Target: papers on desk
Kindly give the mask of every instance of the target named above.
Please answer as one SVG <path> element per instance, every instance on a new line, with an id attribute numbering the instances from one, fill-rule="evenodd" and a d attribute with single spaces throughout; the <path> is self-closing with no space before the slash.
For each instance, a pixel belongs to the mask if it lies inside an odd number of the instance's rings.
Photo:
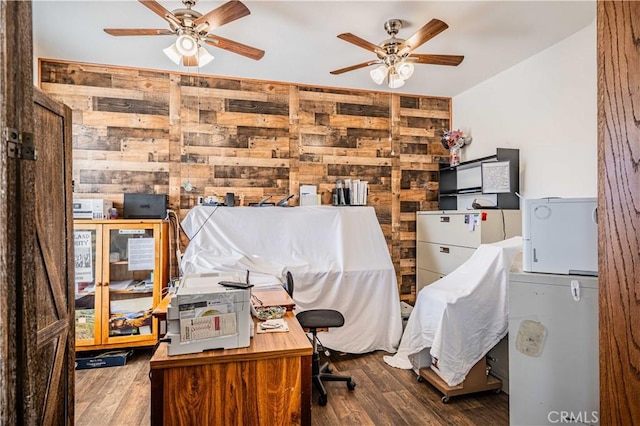
<path id="1" fill-rule="evenodd" d="M 277 319 L 267 320 L 263 322 L 258 323 L 256 329 L 257 327 L 257 333 L 262 334 L 262 333 L 283 332 L 288 332 L 289 330 L 288 325 L 285 320 L 281 318 L 282 319 Z"/>

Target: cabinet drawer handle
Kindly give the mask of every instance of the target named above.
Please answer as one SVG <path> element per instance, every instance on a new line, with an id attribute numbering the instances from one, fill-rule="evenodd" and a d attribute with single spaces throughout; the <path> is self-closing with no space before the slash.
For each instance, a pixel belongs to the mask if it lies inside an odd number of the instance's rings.
<path id="1" fill-rule="evenodd" d="M 450 217 L 446 216 L 442 216 L 441 218 L 440 216 L 440 222 L 447 223 L 451 222 L 450 221 Z"/>
<path id="2" fill-rule="evenodd" d="M 441 245 L 440 250 L 441 253 L 449 254 L 450 250 L 448 247 L 442 247 Z"/>

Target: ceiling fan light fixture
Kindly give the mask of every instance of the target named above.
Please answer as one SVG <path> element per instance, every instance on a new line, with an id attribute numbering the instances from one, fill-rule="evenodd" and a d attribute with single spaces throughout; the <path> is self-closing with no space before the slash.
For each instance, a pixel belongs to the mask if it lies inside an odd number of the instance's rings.
<path id="1" fill-rule="evenodd" d="M 392 89 L 400 88 L 401 87 L 405 84 L 405 80 L 401 78 L 394 68 L 389 72 L 388 81 L 388 87 Z"/>
<path id="2" fill-rule="evenodd" d="M 370 71 L 370 75 L 372 79 L 375 83 L 379 85 L 382 84 L 388 73 L 386 65 L 382 65 Z"/>
<path id="3" fill-rule="evenodd" d="M 162 50 L 167 56 L 171 60 L 177 65 L 179 65 L 182 58 L 182 56 L 178 50 L 177 51 L 176 45 L 172 43 L 172 44 L 168 47 Z"/>
<path id="4" fill-rule="evenodd" d="M 210 54 L 207 50 L 202 47 L 199 47 L 197 56 L 198 58 L 198 67 L 202 67 L 206 65 L 211 62 L 214 58 L 214 56 Z"/>
<path id="5" fill-rule="evenodd" d="M 414 65 L 410 62 L 401 62 L 397 67 L 397 73 L 402 80 L 406 80 L 410 78 L 412 75 L 414 71 Z"/>
<path id="6" fill-rule="evenodd" d="M 188 34 L 181 34 L 177 39 L 175 43 L 176 48 L 179 53 L 184 56 L 191 56 L 195 55 L 198 51 L 199 46 L 198 42 L 195 38 Z"/>
<path id="7" fill-rule="evenodd" d="M 402 87 L 413 74 L 415 64 L 425 64 L 455 66 L 459 65 L 465 57 L 460 55 L 428 54 L 412 54 L 415 49 L 447 29 L 448 25 L 439 19 L 433 18 L 407 39 L 396 37 L 404 22 L 400 19 L 392 19 L 385 22 L 384 29 L 390 37 L 378 44 L 374 44 L 351 33 L 338 34 L 338 38 L 376 54 L 377 59 L 331 71 L 330 74 L 336 75 L 381 63 L 386 66 L 370 71 L 370 76 L 377 84 L 381 84 L 386 77 L 388 86 L 393 89 Z"/>

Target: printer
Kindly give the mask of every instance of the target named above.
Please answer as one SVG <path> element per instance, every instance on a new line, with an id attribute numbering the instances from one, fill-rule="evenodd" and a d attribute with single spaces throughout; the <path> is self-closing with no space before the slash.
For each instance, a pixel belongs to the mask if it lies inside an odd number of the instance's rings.
<path id="1" fill-rule="evenodd" d="M 234 277 L 221 275 L 216 273 L 185 275 L 172 297 L 167 310 L 167 332 L 165 336 L 168 341 L 168 355 L 174 355 L 196 353 L 208 350 L 241 348 L 249 346 L 253 323 L 251 316 L 250 289 L 242 289 L 226 287 L 218 283 L 222 281 L 237 281 Z"/>
<path id="2" fill-rule="evenodd" d="M 113 207 L 113 202 L 105 199 L 85 199 L 73 198 L 73 219 L 108 219 L 110 215 L 110 211 Z"/>
<path id="3" fill-rule="evenodd" d="M 544 198 L 524 200 L 522 215 L 523 260 L 522 265 L 523 271 L 528 272 L 585 275 L 597 276 L 598 264 L 597 205 L 597 198 Z"/>

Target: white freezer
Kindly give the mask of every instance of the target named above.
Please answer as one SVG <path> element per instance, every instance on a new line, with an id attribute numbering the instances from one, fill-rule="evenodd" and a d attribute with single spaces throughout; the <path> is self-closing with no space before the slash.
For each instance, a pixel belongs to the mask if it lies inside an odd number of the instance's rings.
<path id="1" fill-rule="evenodd" d="M 509 341 L 510 425 L 547 425 L 563 423 L 580 424 L 599 424 L 598 288 L 596 277 L 526 273 L 510 273 L 509 278 Z"/>
<path id="2" fill-rule="evenodd" d="M 589 275 L 596 276 L 598 268 L 597 203 L 597 198 L 545 198 L 524 200 L 522 217 L 523 255 L 523 270 L 529 272 L 564 274 Z"/>

